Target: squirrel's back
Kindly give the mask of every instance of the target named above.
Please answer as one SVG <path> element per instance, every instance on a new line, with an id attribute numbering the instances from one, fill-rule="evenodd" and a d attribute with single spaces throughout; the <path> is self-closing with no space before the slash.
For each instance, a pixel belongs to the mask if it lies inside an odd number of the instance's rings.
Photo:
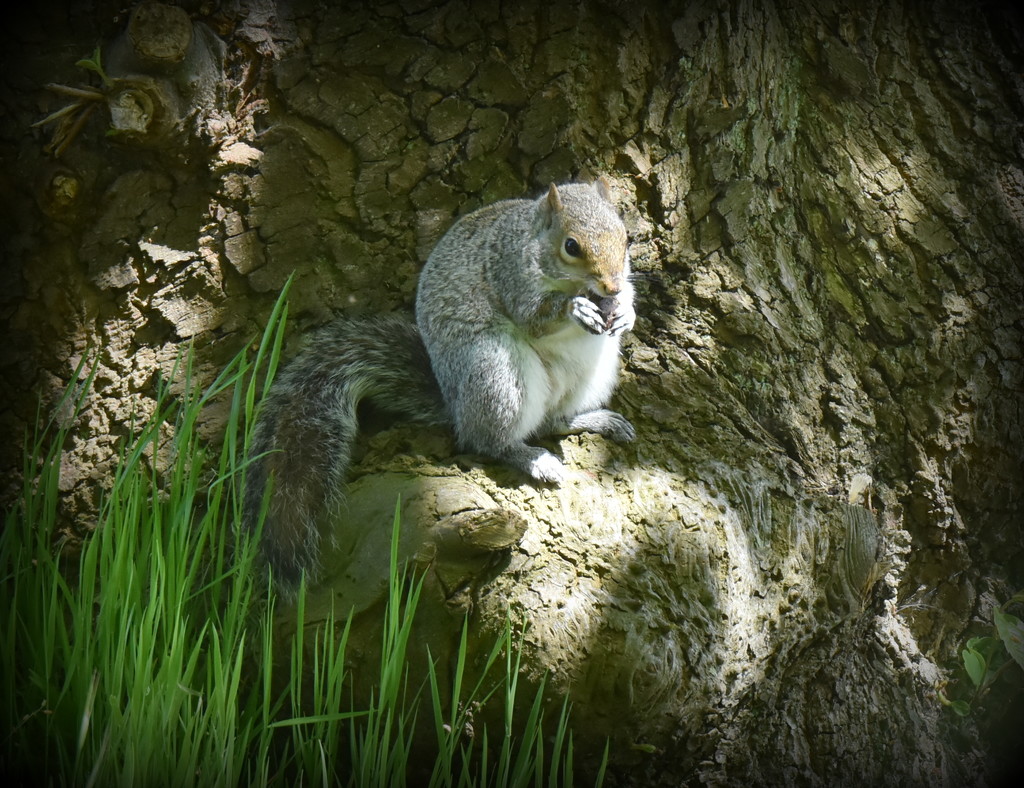
<path id="1" fill-rule="evenodd" d="M 416 319 L 422 331 L 444 333 L 444 324 L 453 319 L 485 325 L 491 323 L 502 311 L 502 293 L 495 287 L 491 267 L 496 256 L 511 246 L 520 246 L 530 226 L 532 201 L 517 199 L 501 201 L 481 208 L 460 218 L 436 244 L 420 274 L 417 292 Z"/>

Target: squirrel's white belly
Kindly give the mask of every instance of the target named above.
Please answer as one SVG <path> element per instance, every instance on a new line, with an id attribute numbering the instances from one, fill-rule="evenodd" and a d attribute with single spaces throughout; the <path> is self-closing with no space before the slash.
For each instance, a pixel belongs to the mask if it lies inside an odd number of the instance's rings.
<path id="1" fill-rule="evenodd" d="M 557 332 L 532 341 L 524 348 L 521 371 L 524 388 L 524 399 L 520 414 L 520 433 L 525 436 L 533 435 L 553 416 L 571 416 L 603 406 L 610 396 L 615 384 L 618 370 L 619 339 L 590 334 L 577 325 L 570 325 Z"/>

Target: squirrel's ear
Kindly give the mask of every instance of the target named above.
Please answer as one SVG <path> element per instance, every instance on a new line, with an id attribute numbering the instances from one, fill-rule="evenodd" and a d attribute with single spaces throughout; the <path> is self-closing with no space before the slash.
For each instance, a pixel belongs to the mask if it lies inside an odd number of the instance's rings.
<path id="1" fill-rule="evenodd" d="M 549 209 L 552 213 L 560 213 L 563 209 L 562 203 L 556 185 L 552 182 L 549 187 L 547 198 L 547 202 Z"/>
<path id="2" fill-rule="evenodd" d="M 598 194 L 607 202 L 612 202 L 612 188 L 611 183 L 606 176 L 602 175 L 596 179 L 593 185 Z"/>

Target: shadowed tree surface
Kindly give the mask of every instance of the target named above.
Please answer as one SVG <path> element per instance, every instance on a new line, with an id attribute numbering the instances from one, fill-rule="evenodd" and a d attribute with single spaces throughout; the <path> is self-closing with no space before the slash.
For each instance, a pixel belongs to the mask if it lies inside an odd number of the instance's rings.
<path id="1" fill-rule="evenodd" d="M 190 341 L 206 379 L 257 330 L 292 272 L 290 342 L 334 314 L 411 309 L 418 270 L 435 242 L 458 216 L 496 199 L 540 194 L 549 182 L 607 174 L 630 230 L 639 301 L 615 406 L 637 426 L 638 440 L 625 448 L 591 435 L 553 441 L 573 471 L 567 485 L 546 489 L 455 451 L 446 432 L 385 426 L 363 440 L 325 585 L 311 596 L 306 617 L 312 626 L 333 602 L 362 611 L 353 638 L 371 644 L 384 589 L 391 510 L 403 496 L 403 552 L 427 571 L 425 639 L 436 656 L 453 647 L 466 610 L 474 640 L 486 642 L 508 616 L 525 632 L 527 672 L 573 698 L 578 750 L 591 757 L 612 737 L 612 777 L 621 785 L 738 784 L 972 785 L 999 778 L 1013 763 L 1021 722 L 1021 690 L 1001 685 L 970 718 L 955 717 L 936 694 L 963 695 L 957 653 L 1024 580 L 1021 528 L 1024 253 L 1024 41 L 1020 16 L 986 3 L 704 2 L 344 3 L 184 3 L 192 33 L 182 59 L 167 63 L 141 57 L 176 29 L 168 22 L 131 40 L 113 3 L 26 10 L 11 31 L 2 83 L 2 231 L 5 241 L 3 424 L 16 434 L 32 419 L 37 392 L 53 397 L 88 347 L 101 350 L 95 395 L 68 452 L 64 484 L 68 532 L 82 531 L 129 417 L 150 407 L 156 374 Z M 109 75 L 134 78 L 135 95 L 104 98 L 57 159 L 43 151 L 50 129 L 25 128 L 71 100 L 42 86 L 86 84 L 89 74 L 73 65 L 100 41 Z"/>

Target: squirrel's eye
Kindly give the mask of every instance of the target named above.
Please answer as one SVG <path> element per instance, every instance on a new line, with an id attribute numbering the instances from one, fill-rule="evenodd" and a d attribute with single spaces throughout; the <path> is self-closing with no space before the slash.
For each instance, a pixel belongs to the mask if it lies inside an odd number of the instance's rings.
<path id="1" fill-rule="evenodd" d="M 565 252 L 572 257 L 582 257 L 582 250 L 577 240 L 570 237 L 565 240 L 564 245 Z"/>

